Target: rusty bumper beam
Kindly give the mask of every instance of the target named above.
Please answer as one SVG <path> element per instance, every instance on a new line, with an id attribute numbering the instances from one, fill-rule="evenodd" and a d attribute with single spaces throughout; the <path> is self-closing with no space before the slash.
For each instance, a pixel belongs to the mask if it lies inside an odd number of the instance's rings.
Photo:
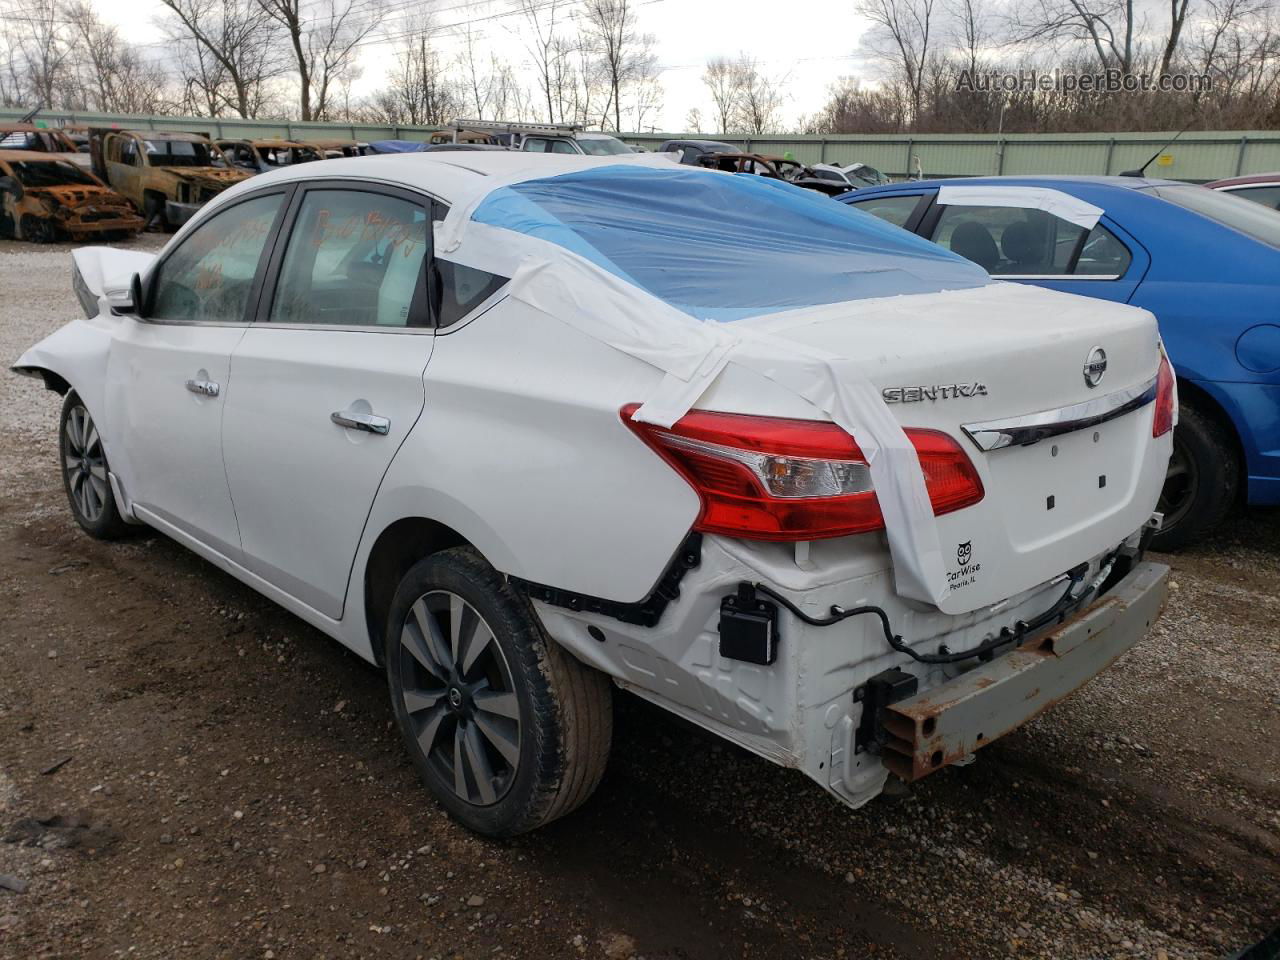
<path id="1" fill-rule="evenodd" d="M 1114 662 L 1147 633 L 1167 600 L 1169 567 L 1145 561 L 1139 564 L 1099 602 L 1048 634 L 940 686 L 887 706 L 883 720 L 887 735 L 881 759 L 892 772 L 906 781 L 916 780 L 958 760 L 1020 726 L 1072 693 Z"/>

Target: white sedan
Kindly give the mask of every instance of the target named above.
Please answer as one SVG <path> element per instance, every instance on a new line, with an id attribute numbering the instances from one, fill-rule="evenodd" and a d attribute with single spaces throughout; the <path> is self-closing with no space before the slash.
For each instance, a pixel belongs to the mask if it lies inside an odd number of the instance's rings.
<path id="1" fill-rule="evenodd" d="M 1083 684 L 1143 636 L 1163 602 L 1167 569 L 1143 559 L 1176 415 L 1173 379 L 1151 316 L 1136 309 L 993 281 L 976 266 L 874 218 L 789 185 L 675 165 L 665 160 L 443 153 L 340 160 L 264 174 L 219 195 L 154 256 L 96 248 L 75 251 L 75 286 L 86 313 L 29 350 L 14 365 L 64 395 L 60 463 L 73 516 L 89 535 L 111 539 L 142 523 L 170 536 L 386 670 L 395 718 L 422 778 L 447 811 L 478 832 L 510 836 L 572 811 L 596 788 L 610 748 L 612 686 L 625 688 L 778 763 L 797 768 L 852 807 L 876 797 L 890 774 L 910 781 L 969 755 Z"/>

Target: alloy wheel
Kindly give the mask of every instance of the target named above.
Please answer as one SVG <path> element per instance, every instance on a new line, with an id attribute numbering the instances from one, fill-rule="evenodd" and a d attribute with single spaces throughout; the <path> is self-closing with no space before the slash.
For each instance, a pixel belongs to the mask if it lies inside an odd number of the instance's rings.
<path id="1" fill-rule="evenodd" d="M 499 802 L 511 787 L 519 765 L 521 738 L 520 707 L 509 666 L 492 630 L 476 610 L 461 597 L 449 591 L 435 589 L 415 600 L 402 626 L 399 646 L 401 687 L 399 693 L 415 737 L 434 774 L 461 799 L 473 805 L 486 806 Z"/>
<path id="2" fill-rule="evenodd" d="M 84 406 L 78 405 L 69 410 L 66 418 L 62 444 L 63 466 L 72 501 L 81 516 L 89 523 L 95 523 L 101 519 L 110 498 L 106 460 L 98 430 Z"/>

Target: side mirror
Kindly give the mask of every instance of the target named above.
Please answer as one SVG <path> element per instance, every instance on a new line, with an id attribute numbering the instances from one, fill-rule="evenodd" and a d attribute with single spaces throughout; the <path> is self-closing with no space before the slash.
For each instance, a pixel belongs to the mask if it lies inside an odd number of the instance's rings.
<path id="1" fill-rule="evenodd" d="M 8 175 L 0 176 L 0 193 L 7 193 L 12 195 L 16 199 L 22 198 L 23 193 L 23 189 L 20 183 L 13 177 Z"/>
<path id="2" fill-rule="evenodd" d="M 140 318 L 145 315 L 145 288 L 139 273 L 132 274 L 128 291 L 108 291 L 107 298 L 113 312 L 117 314 L 132 316 Z"/>

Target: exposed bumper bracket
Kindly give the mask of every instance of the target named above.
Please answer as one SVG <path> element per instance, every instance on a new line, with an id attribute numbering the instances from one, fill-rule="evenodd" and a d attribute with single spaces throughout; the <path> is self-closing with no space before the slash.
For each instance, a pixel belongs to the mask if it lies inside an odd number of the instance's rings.
<path id="1" fill-rule="evenodd" d="M 888 768 L 904 780 L 913 781 L 958 760 L 1023 724 L 1085 684 L 1141 639 L 1159 614 L 1167 598 L 1168 566 L 1141 561 L 1096 604 L 1057 628 L 942 685 L 884 707 L 881 758 Z"/>

